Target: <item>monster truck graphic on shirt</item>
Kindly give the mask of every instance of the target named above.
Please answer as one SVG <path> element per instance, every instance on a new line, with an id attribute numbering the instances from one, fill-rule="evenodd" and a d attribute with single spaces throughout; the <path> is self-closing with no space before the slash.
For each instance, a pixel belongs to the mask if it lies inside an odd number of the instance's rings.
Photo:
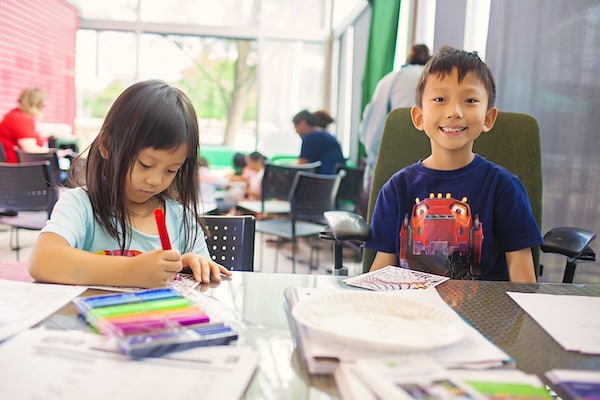
<path id="1" fill-rule="evenodd" d="M 441 193 L 436 196 L 432 193 L 429 198 L 421 200 L 417 198 L 410 215 L 406 215 L 401 227 L 400 238 L 400 262 L 401 266 L 446 276 L 456 279 L 474 279 L 480 275 L 481 250 L 483 240 L 482 225 L 477 214 L 473 216 L 465 196 L 460 201 L 454 198 L 448 193 L 444 198 Z"/>

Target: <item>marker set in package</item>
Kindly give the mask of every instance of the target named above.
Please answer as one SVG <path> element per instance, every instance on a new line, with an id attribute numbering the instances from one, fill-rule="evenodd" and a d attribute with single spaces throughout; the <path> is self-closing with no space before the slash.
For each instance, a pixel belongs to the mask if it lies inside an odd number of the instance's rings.
<path id="1" fill-rule="evenodd" d="M 238 338 L 237 333 L 230 327 L 221 322 L 212 320 L 200 306 L 173 288 L 168 287 L 131 293 L 122 293 L 80 298 L 74 300 L 77 309 L 87 322 L 101 333 L 115 338 L 122 352 L 136 358 L 141 357 L 159 356 L 165 353 L 193 347 L 226 344 Z"/>

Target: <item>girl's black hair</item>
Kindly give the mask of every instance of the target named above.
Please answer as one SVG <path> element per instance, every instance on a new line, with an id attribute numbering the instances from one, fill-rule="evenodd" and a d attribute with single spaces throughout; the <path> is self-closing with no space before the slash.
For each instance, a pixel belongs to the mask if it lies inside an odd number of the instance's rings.
<path id="1" fill-rule="evenodd" d="M 127 199 L 124 194 L 125 184 L 140 151 L 146 147 L 161 150 L 175 150 L 182 146 L 187 146 L 188 154 L 170 187 L 158 195 L 164 200 L 168 198 L 183 204 L 184 246 L 187 251 L 191 250 L 203 227 L 198 207 L 198 163 L 199 133 L 197 117 L 189 98 L 180 90 L 160 80 L 149 80 L 134 84 L 121 93 L 108 111 L 99 134 L 90 145 L 86 165 L 85 180 L 95 219 L 109 234 L 117 240 L 123 252 L 129 246 L 131 235 L 130 220 L 127 208 Z"/>

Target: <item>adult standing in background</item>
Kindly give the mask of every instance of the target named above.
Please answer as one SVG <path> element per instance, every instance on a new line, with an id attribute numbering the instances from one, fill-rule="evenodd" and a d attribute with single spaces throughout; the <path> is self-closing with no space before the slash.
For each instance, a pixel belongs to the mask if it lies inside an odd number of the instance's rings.
<path id="1" fill-rule="evenodd" d="M 330 114 L 324 110 L 319 110 L 312 113 L 307 110 L 302 110 L 295 115 L 292 120 L 296 131 L 301 138 L 302 141 L 298 164 L 312 163 L 318 161 L 322 162 L 318 172 L 322 174 L 333 174 L 336 164 L 345 164 L 345 160 L 341 148 L 340 144 L 332 134 L 326 130 L 327 126 L 334 121 Z"/>
<path id="2" fill-rule="evenodd" d="M 384 76 L 379 82 L 376 87 L 371 100 L 364 109 L 362 121 L 359 127 L 359 137 L 365 148 L 367 156 L 365 170 L 365 191 L 370 192 L 372 178 L 386 118 L 391 110 L 402 107 L 410 107 L 415 105 L 415 90 L 417 81 L 426 63 L 431 57 L 429 49 L 425 44 L 416 44 L 411 47 L 405 64 L 397 71 L 393 71 Z"/>
<path id="3" fill-rule="evenodd" d="M 12 163 L 18 163 L 17 155 L 13 148 L 16 146 L 27 152 L 36 153 L 48 151 L 47 143 L 47 139 L 42 137 L 36 130 L 36 119 L 41 118 L 46 98 L 45 94 L 39 89 L 34 87 L 23 89 L 18 100 L 18 106 L 7 113 L 0 123 L 0 142 L 3 146 L 6 154 L 6 161 Z"/>

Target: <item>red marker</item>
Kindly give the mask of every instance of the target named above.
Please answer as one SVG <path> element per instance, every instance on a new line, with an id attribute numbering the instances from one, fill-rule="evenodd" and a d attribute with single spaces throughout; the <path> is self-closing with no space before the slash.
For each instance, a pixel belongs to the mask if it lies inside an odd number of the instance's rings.
<path id="1" fill-rule="evenodd" d="M 161 243 L 163 250 L 168 250 L 172 249 L 171 244 L 166 226 L 164 213 L 163 213 L 162 209 L 158 208 L 154 210 L 154 214 L 158 229 Z"/>

